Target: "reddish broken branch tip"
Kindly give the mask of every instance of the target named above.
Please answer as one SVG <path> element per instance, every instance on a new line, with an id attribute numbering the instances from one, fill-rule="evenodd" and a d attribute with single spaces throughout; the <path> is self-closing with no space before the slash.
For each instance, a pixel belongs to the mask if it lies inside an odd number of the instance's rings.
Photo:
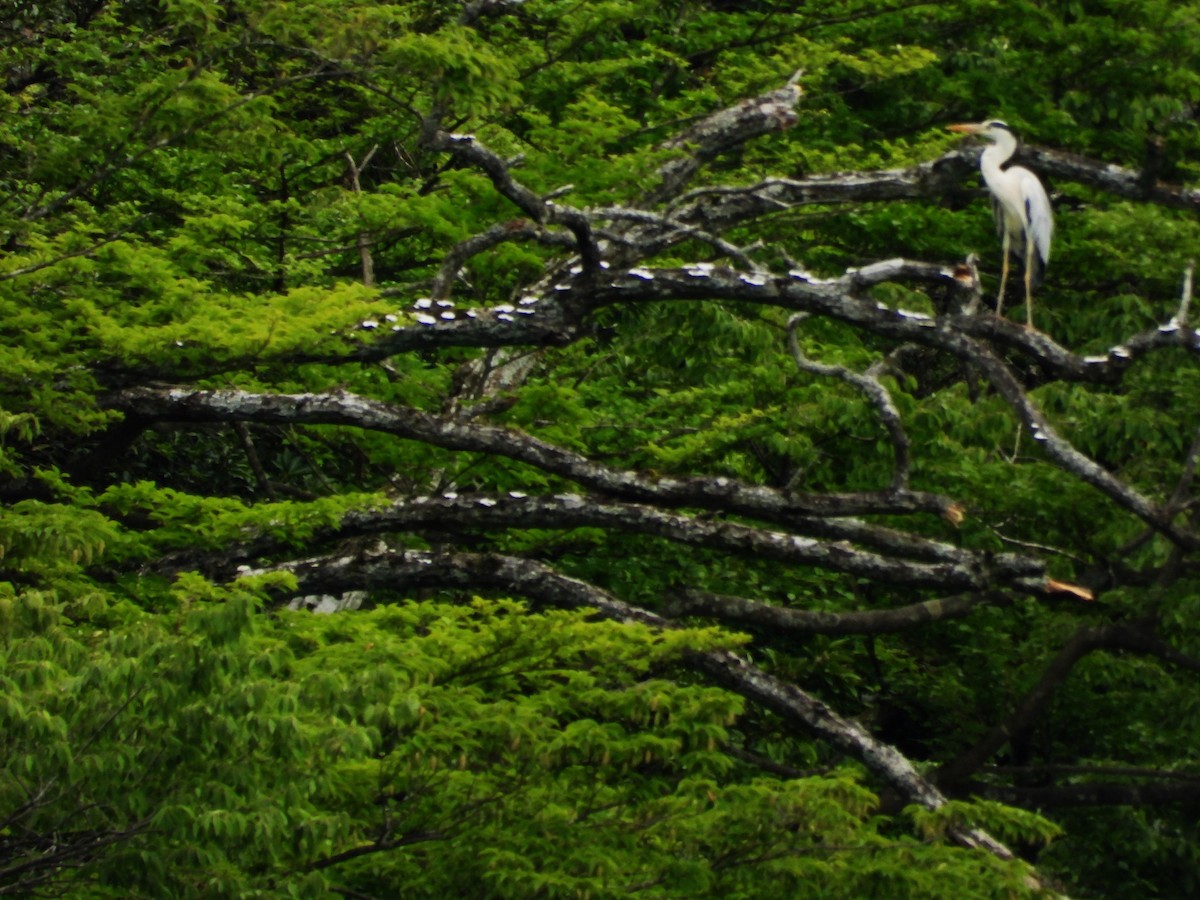
<path id="1" fill-rule="evenodd" d="M 1056 593 L 1065 593 L 1070 594 L 1084 601 L 1094 601 L 1095 597 L 1092 591 L 1081 586 L 1048 578 L 1046 580 L 1046 586 L 1049 591 Z"/>

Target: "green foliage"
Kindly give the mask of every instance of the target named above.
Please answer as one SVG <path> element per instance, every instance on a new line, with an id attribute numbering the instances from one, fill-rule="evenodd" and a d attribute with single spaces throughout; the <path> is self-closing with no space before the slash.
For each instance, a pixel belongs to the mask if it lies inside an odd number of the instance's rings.
<path id="1" fill-rule="evenodd" d="M 461 365 L 483 350 L 410 353 L 371 366 L 330 361 L 378 338 L 407 311 L 456 243 L 517 215 L 489 179 L 433 153 L 420 140 L 429 115 L 497 150 L 524 185 L 591 208 L 631 203 L 658 184 L 664 140 L 715 108 L 778 85 L 803 68 L 797 123 L 711 161 L 709 183 L 750 184 L 763 177 L 902 166 L 933 158 L 951 145 L 945 122 L 1001 115 L 1030 141 L 1136 167 L 1159 144 L 1164 182 L 1195 181 L 1200 135 L 1200 13 L 1195 2 L 968 2 L 882 6 L 860 0 L 816 4 L 536 0 L 462 20 L 465 3 L 255 0 L 14 4 L 0 25 L 0 884 L 8 866 L 54 876 L 54 889 L 96 896 L 1019 896 L 1028 892 L 1022 866 L 950 847 L 945 830 L 962 822 L 1031 848 L 1077 894 L 1189 896 L 1195 893 L 1196 824 L 1179 808 L 1054 814 L 1054 821 L 984 801 L 881 814 L 875 784 L 840 768 L 826 747 L 694 680 L 678 660 L 687 649 L 742 645 L 715 629 L 654 632 L 433 590 L 419 599 L 382 592 L 354 616 L 315 617 L 274 607 L 287 579 L 265 577 L 212 585 L 197 574 L 163 575 L 163 555 L 199 565 L 235 547 L 266 547 L 264 559 L 325 549 L 342 518 L 415 494 L 578 489 L 514 461 L 436 449 L 354 429 L 122 424 L 100 399 L 108 390 L 148 381 L 321 392 L 333 388 L 439 412 Z M 1147 587 L 1138 570 L 1170 562 L 1170 550 L 1018 435 L 1009 408 L 995 395 L 975 395 L 949 360 L 944 369 L 888 384 L 914 446 L 913 487 L 957 498 L 969 512 L 960 530 L 934 517 L 882 522 L 967 547 L 1054 549 L 1049 567 L 1065 579 L 1086 567 L 1131 578 L 1091 608 L 1017 602 L 901 636 L 755 639 L 745 650 L 924 761 L 952 759 L 1003 717 L 1080 625 L 1156 613 L 1175 647 L 1200 655 L 1195 577 Z M 601 310 L 592 334 L 542 354 L 520 393 L 494 420 L 614 466 L 687 477 L 711 473 L 801 491 L 868 491 L 886 486 L 893 459 L 877 418 L 861 394 L 796 370 L 780 313 L 706 301 Z M 1066 347 L 1095 354 L 1172 316 L 1198 235 L 1191 215 L 1052 184 L 1059 222 L 1039 323 Z M 928 593 L 601 529 L 513 530 L 464 536 L 488 549 L 550 556 L 562 571 L 653 607 L 679 583 L 822 611 L 885 609 L 928 598 Z M 1155 660 L 1097 654 L 1074 671 L 1043 723 L 1003 752 L 1005 762 L 1187 767 L 1199 732 L 1194 684 Z M 1180 476 L 1199 411 L 1196 377 L 1182 351 L 1138 361 L 1118 391 L 1046 383 L 1032 395 L 1058 429 L 1099 464 L 1157 500 L 1166 500 Z M 982 203 L 942 209 L 926 202 L 806 206 L 769 216 L 729 238 L 774 264 L 783 254 L 822 274 L 898 255 L 950 263 L 978 251 L 989 291 L 1000 274 L 991 222 Z M 454 289 L 465 304 L 498 304 L 538 277 L 551 250 L 536 243 L 504 244 L 471 259 Z M 805 322 L 802 345 L 813 359 L 864 370 L 895 348 L 828 321 Z M 769 778 L 723 753 L 728 743 L 754 746 L 777 764 L 823 768 L 812 778 Z M 88 845 L 77 871 L 36 868 L 45 851 L 32 834 Z M 890 306 L 933 311 L 935 301 L 911 289 L 879 289 L 875 299 Z M 710 257 L 704 243 L 673 247 L 671 260 Z M 362 249 L 370 250 L 375 283 L 365 284 Z M 396 534 L 395 544 L 424 546 L 426 537 Z"/>
<path id="2" fill-rule="evenodd" d="M 1062 828 L 1036 814 L 989 801 L 976 799 L 971 801 L 949 801 L 937 810 L 911 806 L 905 810 L 913 819 L 920 832 L 931 838 L 943 837 L 950 828 L 974 827 L 982 828 L 1005 842 L 1046 844 L 1062 834 Z"/>
<path id="3" fill-rule="evenodd" d="M 665 634 L 590 620 L 586 613 L 532 613 L 509 600 L 388 605 L 358 616 L 260 615 L 262 584 L 221 589 L 191 575 L 175 584 L 176 613 L 136 616 L 104 631 L 71 625 L 50 594 L 8 592 L 0 600 L 0 642 L 5 703 L 0 709 L 6 768 L 0 798 L 25 833 L 70 816 L 60 842 L 124 838 L 92 868 L 91 881 L 104 891 L 189 896 L 252 891 L 380 891 L 433 897 L 478 890 L 611 895 L 639 886 L 653 890 L 754 893 L 767 884 L 795 885 L 820 876 L 837 896 L 865 896 L 858 889 L 911 855 L 967 861 L 965 852 L 877 836 L 870 817 L 875 797 L 849 774 L 795 781 L 741 780 L 721 748 L 742 706 L 731 694 L 662 677 L 682 651 L 727 643 L 716 630 Z M 928 877 L 929 896 L 950 896 Z"/>

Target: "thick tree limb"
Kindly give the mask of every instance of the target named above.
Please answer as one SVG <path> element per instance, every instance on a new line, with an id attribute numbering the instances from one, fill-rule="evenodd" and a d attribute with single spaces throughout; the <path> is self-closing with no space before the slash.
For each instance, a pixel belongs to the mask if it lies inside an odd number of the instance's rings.
<path id="1" fill-rule="evenodd" d="M 752 545 L 751 552 L 786 557 L 797 562 L 806 545 L 790 545 L 794 535 L 771 532 L 742 524 L 669 513 L 655 507 L 618 502 L 606 497 L 569 494 L 527 497 L 516 491 L 505 495 L 473 494 L 461 497 L 456 494 L 396 501 L 386 509 L 347 513 L 338 529 L 327 537 L 353 536 L 428 525 L 452 529 L 555 527 L 559 528 L 596 527 L 655 534 L 689 542 L 710 542 L 732 551 Z M 848 517 L 789 517 L 787 523 L 796 532 L 841 543 L 840 549 L 849 550 L 848 541 L 863 545 L 897 558 L 971 569 L 997 564 L 994 557 L 987 558 L 962 548 Z M 1041 571 L 1036 562 L 1016 555 L 999 559 L 998 566 L 1009 577 L 1033 577 Z"/>
<path id="2" fill-rule="evenodd" d="M 732 148 L 763 134 L 787 128 L 796 122 L 795 107 L 802 95 L 797 73 L 784 87 L 740 102 L 734 106 L 714 112 L 663 144 L 666 149 L 687 149 L 687 155 L 666 164 L 660 171 L 663 183 L 644 199 L 645 206 L 654 206 L 673 198 L 704 164 Z"/>
<path id="3" fill-rule="evenodd" d="M 926 511 L 944 516 L 957 505 L 947 497 L 912 491 L 840 494 L 804 494 L 748 484 L 731 478 L 696 476 L 681 477 L 659 476 L 607 467 L 579 454 L 513 430 L 429 414 L 343 392 L 316 394 L 259 394 L 238 390 L 213 391 L 168 387 L 141 387 L 115 392 L 104 397 L 104 404 L 136 418 L 199 422 L 254 421 L 276 423 L 346 425 L 376 430 L 450 449 L 490 453 L 515 459 L 613 497 L 672 506 L 693 506 L 785 523 L 798 519 L 853 516 L 876 513 L 900 514 Z"/>
<path id="4" fill-rule="evenodd" d="M 1092 187 L 1121 198 L 1152 203 L 1170 208 L 1200 211 L 1200 189 L 1160 184 L 1157 180 L 1147 180 L 1141 171 L 1061 151 L 1026 145 L 1022 147 L 1021 156 L 1028 161 L 1040 172 L 1052 178 L 1072 181 Z"/>
<path id="5" fill-rule="evenodd" d="M 820 279 L 797 269 L 785 275 L 744 272 L 707 263 L 676 268 L 633 267 L 626 273 L 613 273 L 588 292 L 593 306 L 671 300 L 718 300 L 741 301 L 834 318 L 883 337 L 927 346 L 969 359 L 976 345 L 964 343 L 965 338 L 981 338 L 1028 355 L 1056 379 L 1104 384 L 1117 383 L 1135 352 L 1127 345 L 1114 348 L 1108 357 L 1080 358 L 1046 336 L 993 316 L 956 315 L 936 316 L 886 306 L 865 295 L 871 286 L 894 281 L 924 284 L 960 292 L 968 304 L 976 285 L 962 269 L 894 258 L 850 271 L 838 278 Z"/>
<path id="6" fill-rule="evenodd" d="M 815 530 L 839 539 L 828 541 L 767 530 L 733 522 L 698 518 L 647 506 L 568 494 L 530 498 L 515 492 L 508 496 L 484 495 L 424 497 L 394 503 L 384 509 L 347 512 L 340 525 L 308 537 L 310 543 L 363 535 L 429 529 L 438 533 L 506 528 L 562 528 L 595 527 L 657 536 L 682 544 L 719 550 L 730 554 L 823 568 L 897 585 L 981 591 L 994 584 L 1013 583 L 1036 590 L 1045 580 L 1042 564 L 1034 559 L 1011 554 L 992 556 L 908 536 L 853 520 L 805 520 L 799 524 L 812 524 Z M 199 566 L 219 577 L 233 577 L 229 567 L 269 549 L 280 549 L 274 540 L 228 549 L 211 558 L 189 554 L 164 559 L 170 571 Z M 908 550 L 908 555 L 886 555 L 857 548 L 848 541 L 878 539 L 894 554 Z M 939 602 L 930 601 L 925 616 L 931 618 Z M 213 557 L 226 567 L 223 571 L 212 567 Z"/>
<path id="7" fill-rule="evenodd" d="M 808 610 L 768 604 L 749 599 L 693 589 L 685 589 L 668 598 L 666 610 L 673 617 L 697 615 L 714 618 L 724 622 L 758 628 L 778 633 L 801 634 L 879 634 L 899 632 L 945 620 L 963 618 L 982 605 L 1003 605 L 1010 599 L 1000 591 L 985 591 L 929 600 L 894 609 L 841 612 Z"/>
<path id="8" fill-rule="evenodd" d="M 584 322 L 597 307 L 654 301 L 698 299 L 740 301 L 835 318 L 880 336 L 944 350 L 961 358 L 971 354 L 961 338 L 983 339 L 1034 360 L 1046 379 L 1116 386 L 1137 357 L 1175 346 L 1200 356 L 1200 332 L 1173 320 L 1114 345 L 1105 356 L 1079 357 L 1043 334 L 996 317 L 965 314 L 935 316 L 887 307 L 865 296 L 870 287 L 889 282 L 914 283 L 963 295 L 959 307 L 969 307 L 976 286 L 964 269 L 895 258 L 852 270 L 837 278 L 820 279 L 797 269 L 785 275 L 732 269 L 703 262 L 676 269 L 633 267 L 626 271 L 603 271 L 599 277 L 584 279 L 577 273 L 565 275 L 545 291 L 525 294 L 516 305 L 464 309 L 444 300 L 434 307 L 426 299 L 396 313 L 416 323 L 395 325 L 364 346 L 336 354 L 296 354 L 289 361 L 333 363 L 382 359 L 399 353 L 443 347 L 553 346 L 570 343 L 585 333 Z"/>
<path id="9" fill-rule="evenodd" d="M 1113 346 L 1105 356 L 1079 357 L 1043 335 L 997 317 L 962 314 L 935 316 L 889 308 L 868 297 L 871 286 L 893 281 L 922 285 L 951 294 L 950 308 L 969 308 L 977 287 L 968 266 L 949 267 L 895 258 L 852 270 L 837 278 L 820 279 L 798 269 L 785 275 L 732 269 L 703 262 L 676 269 L 634 267 L 620 271 L 601 261 L 599 270 L 585 277 L 582 265 L 522 295 L 516 303 L 484 308 L 459 306 L 447 299 L 420 298 L 410 305 L 361 323 L 360 329 L 373 332 L 371 340 L 335 352 L 292 353 L 271 362 L 340 364 L 384 360 L 397 354 L 455 347 L 561 346 L 585 336 L 591 312 L 602 306 L 667 300 L 712 299 L 747 302 L 835 318 L 887 338 L 969 357 L 972 351 L 962 338 L 984 339 L 1035 361 L 1040 380 L 1061 380 L 1116 386 L 1135 359 L 1162 348 L 1179 347 L 1200 355 L 1200 333 L 1174 320 Z M 141 367 L 109 361 L 96 364 L 97 373 L 114 387 L 163 377 L 163 367 Z M 463 259 L 502 238 L 502 226 L 464 243 L 438 277 L 443 293 Z M 259 359 L 233 359 L 196 371 L 181 365 L 172 377 L 197 377 L 259 364 Z"/>
<path id="10" fill-rule="evenodd" d="M 745 221 L 799 206 L 939 199 L 965 194 L 964 183 L 977 173 L 980 148 L 955 148 L 933 160 L 906 168 L 816 174 L 797 179 L 773 178 L 745 187 L 705 187 L 681 196 L 671 209 L 672 218 L 718 233 Z M 1019 155 L 1041 173 L 1057 180 L 1074 181 L 1116 196 L 1181 209 L 1200 210 L 1200 190 L 1155 183 L 1148 186 L 1139 171 L 1055 150 L 1023 146 Z"/>
<path id="11" fill-rule="evenodd" d="M 933 199 L 966 192 L 963 183 L 977 168 L 977 153 L 953 150 L 934 160 L 911 167 L 869 171 L 818 174 L 799 179 L 770 178 L 746 187 L 704 187 L 684 195 L 670 208 L 672 218 L 699 226 L 713 233 L 720 233 L 737 224 L 788 209 L 809 205 L 831 205 L 851 203 Z"/>

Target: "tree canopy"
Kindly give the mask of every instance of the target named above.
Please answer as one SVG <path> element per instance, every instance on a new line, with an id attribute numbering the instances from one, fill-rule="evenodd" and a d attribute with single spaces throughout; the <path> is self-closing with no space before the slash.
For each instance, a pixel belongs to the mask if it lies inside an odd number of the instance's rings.
<path id="1" fill-rule="evenodd" d="M 736 897 L 1194 896 L 1200 855 L 1197 465 L 1200 461 L 1200 337 L 1190 317 L 1200 205 L 1200 2 L 969 0 L 953 3 L 480 0 L 55 1 L 6 4 L 0 30 L 0 681 L 0 894 L 93 896 Z M 1033 332 L 1012 300 L 993 315 L 1001 262 L 972 145 L 943 126 L 1002 117 L 1051 193 L 1058 230 Z"/>

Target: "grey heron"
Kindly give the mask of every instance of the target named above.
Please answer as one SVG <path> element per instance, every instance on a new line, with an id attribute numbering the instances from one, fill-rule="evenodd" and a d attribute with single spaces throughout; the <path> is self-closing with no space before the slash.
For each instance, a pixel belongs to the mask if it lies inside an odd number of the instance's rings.
<path id="1" fill-rule="evenodd" d="M 1026 328 L 1033 329 L 1032 304 L 1032 288 L 1041 278 L 1049 259 L 1054 224 L 1049 198 L 1037 175 L 1022 166 L 1006 165 L 1017 149 L 1017 139 L 1007 124 L 997 119 L 977 124 L 956 124 L 948 126 L 949 130 L 977 135 L 989 142 L 980 158 L 980 170 L 991 196 L 998 232 L 1001 236 L 1003 248 L 1002 274 L 995 314 L 1001 315 L 1010 261 L 1010 253 L 1018 254 L 1023 261 L 1027 311 Z"/>

